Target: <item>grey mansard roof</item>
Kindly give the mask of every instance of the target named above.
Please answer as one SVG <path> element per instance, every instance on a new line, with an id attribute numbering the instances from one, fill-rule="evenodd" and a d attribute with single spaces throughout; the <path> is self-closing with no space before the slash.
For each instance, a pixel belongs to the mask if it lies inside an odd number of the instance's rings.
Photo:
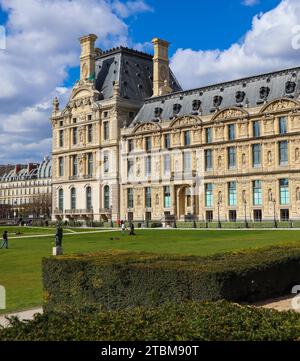
<path id="1" fill-rule="evenodd" d="M 14 166 L 11 165 L 7 166 L 3 166 L 6 171 L 1 173 L 0 178 L 0 182 L 20 181 L 27 180 L 42 179 L 51 178 L 52 174 L 52 161 L 50 157 L 45 157 L 45 159 L 39 164 L 18 165 Z"/>
<path id="2" fill-rule="evenodd" d="M 292 98 L 296 99 L 300 93 L 300 67 L 255 76 L 194 89 L 146 99 L 144 104 L 131 124 L 132 127 L 139 123 L 155 120 L 170 120 L 175 116 L 177 117 L 191 114 L 196 115 L 208 115 L 224 108 L 236 106 L 247 108 L 256 107 L 270 101 L 284 97 Z"/>
<path id="3" fill-rule="evenodd" d="M 120 96 L 127 99 L 142 101 L 147 98 L 153 95 L 153 60 L 151 55 L 123 47 L 119 47 L 101 53 L 96 60 L 96 89 L 102 93 L 104 99 L 110 99 L 113 95 L 115 81 L 119 82 L 120 92 Z M 171 70 L 170 71 L 171 86 L 174 92 L 182 90 Z"/>

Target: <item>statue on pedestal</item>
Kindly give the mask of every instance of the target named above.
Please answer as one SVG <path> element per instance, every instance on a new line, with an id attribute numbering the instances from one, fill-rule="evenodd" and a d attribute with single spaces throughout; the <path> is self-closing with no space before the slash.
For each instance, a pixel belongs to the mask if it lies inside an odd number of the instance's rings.
<path id="1" fill-rule="evenodd" d="M 58 224 L 56 229 L 55 240 L 55 247 L 53 247 L 53 255 L 55 256 L 62 255 L 63 253 L 62 244 L 63 234 L 63 230 L 61 226 L 61 225 Z"/>
<path id="2" fill-rule="evenodd" d="M 63 231 L 62 227 L 59 225 L 57 225 L 55 238 L 56 246 L 57 247 L 62 247 Z"/>

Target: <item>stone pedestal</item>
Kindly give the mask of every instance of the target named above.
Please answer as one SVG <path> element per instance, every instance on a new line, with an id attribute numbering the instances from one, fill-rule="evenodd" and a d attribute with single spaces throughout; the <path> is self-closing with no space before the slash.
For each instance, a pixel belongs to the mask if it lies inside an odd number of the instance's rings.
<path id="1" fill-rule="evenodd" d="M 53 247 L 53 256 L 58 256 L 63 254 L 63 248 L 58 246 L 57 247 Z"/>

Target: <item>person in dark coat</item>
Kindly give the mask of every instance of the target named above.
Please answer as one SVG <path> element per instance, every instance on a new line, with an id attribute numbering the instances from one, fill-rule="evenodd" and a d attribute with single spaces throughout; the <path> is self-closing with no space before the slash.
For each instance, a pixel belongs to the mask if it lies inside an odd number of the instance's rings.
<path id="1" fill-rule="evenodd" d="M 5 230 L 2 237 L 2 244 L 0 248 L 2 248 L 0 249 L 4 248 L 8 249 L 8 232 Z"/>
<path id="2" fill-rule="evenodd" d="M 132 222 L 130 225 L 130 231 L 129 235 L 135 235 L 134 230 L 134 225 Z"/>

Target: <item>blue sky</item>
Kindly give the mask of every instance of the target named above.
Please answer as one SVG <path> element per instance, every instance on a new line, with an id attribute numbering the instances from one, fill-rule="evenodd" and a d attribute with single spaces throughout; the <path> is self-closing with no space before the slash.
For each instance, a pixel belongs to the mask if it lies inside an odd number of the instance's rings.
<path id="1" fill-rule="evenodd" d="M 175 52 L 177 48 L 196 48 L 204 50 L 219 48 L 224 49 L 240 39 L 251 26 L 252 19 L 254 15 L 260 12 L 265 12 L 273 8 L 281 2 L 278 0 L 264 0 L 257 4 L 252 6 L 244 6 L 242 0 L 216 0 L 212 1 L 202 0 L 188 0 L 184 1 L 180 0 L 150 0 L 146 2 L 152 7 L 153 12 L 144 13 L 129 19 L 130 33 L 135 42 L 146 42 L 158 35 L 163 38 L 168 39 L 171 43 L 170 53 Z"/>
<path id="2" fill-rule="evenodd" d="M 126 22 L 129 27 L 129 35 L 134 43 L 147 43 L 154 37 L 158 36 L 170 42 L 170 57 L 174 54 L 178 48 L 189 48 L 206 50 L 217 49 L 223 50 L 229 47 L 232 43 L 240 41 L 248 30 L 250 30 L 253 17 L 261 12 L 266 12 L 272 9 L 280 3 L 280 0 L 265 0 L 259 1 L 251 6 L 245 6 L 242 0 L 216 0 L 212 1 L 202 0 L 186 0 L 187 6 L 183 6 L 182 0 L 148 0 L 147 3 L 151 9 L 150 11 L 138 14 L 134 14 L 128 18 Z M 69 70 L 70 75 L 64 85 L 70 86 L 78 76 L 79 72 L 78 67 Z M 152 53 L 152 49 L 147 46 L 144 51 Z"/>
<path id="3" fill-rule="evenodd" d="M 53 97 L 58 96 L 61 104 L 66 104 L 73 82 L 78 79 L 78 71 L 80 49 L 78 37 L 90 33 L 95 33 L 99 39 L 96 45 L 104 50 L 121 44 L 147 52 L 152 52 L 151 38 L 158 37 L 170 41 L 170 66 L 184 89 L 192 88 L 247 76 L 300 65 L 300 17 L 300 0 L 294 0 L 113 0 L 0 0 L 0 22 L 7 30 L 6 49 L 0 49 L 0 132 L 2 136 L 0 140 L 0 163 L 38 161 L 51 152 L 51 126 L 49 120 Z"/>

